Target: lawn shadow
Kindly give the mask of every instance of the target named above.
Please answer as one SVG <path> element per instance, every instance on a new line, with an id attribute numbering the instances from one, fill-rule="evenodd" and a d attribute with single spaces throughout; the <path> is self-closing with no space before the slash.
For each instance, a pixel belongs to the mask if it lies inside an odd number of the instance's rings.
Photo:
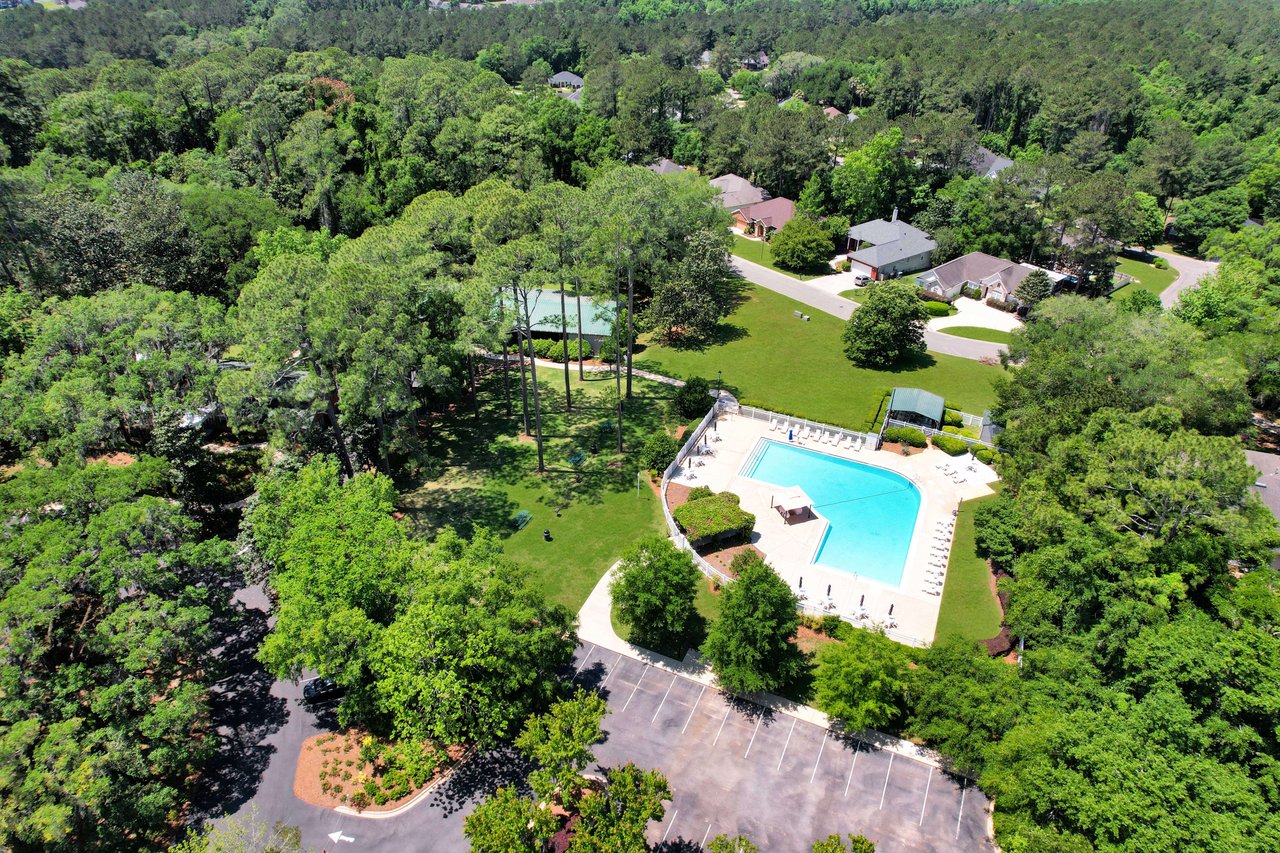
<path id="1" fill-rule="evenodd" d="M 931 368 L 937 366 L 937 359 L 927 351 L 923 353 L 912 354 L 895 363 L 881 367 L 869 369 L 878 369 L 890 373 L 908 373 Z"/>
<path id="2" fill-rule="evenodd" d="M 192 818 L 196 824 L 236 812 L 255 795 L 276 747 L 265 742 L 269 736 L 283 727 L 287 721 L 287 700 L 269 693 L 275 680 L 255 658 L 259 647 L 268 630 L 268 613 L 234 601 L 226 612 L 216 617 L 211 626 L 223 641 L 222 648 L 214 650 L 221 676 L 211 688 L 209 698 L 210 721 L 218 739 L 216 751 L 206 764 L 193 795 Z"/>
<path id="3" fill-rule="evenodd" d="M 723 346 L 750 336 L 749 330 L 742 326 L 722 320 L 706 336 L 696 337 L 682 337 L 664 344 L 674 350 L 685 352 L 702 352 L 715 347 Z M 658 369 L 660 365 L 654 365 L 652 369 Z"/>
<path id="4" fill-rule="evenodd" d="M 477 528 L 483 527 L 496 532 L 511 532 L 511 519 L 519 510 L 519 505 L 504 493 L 488 488 L 466 487 L 425 489 L 416 492 L 412 505 L 404 505 L 401 510 L 415 528 L 432 532 L 450 525 L 468 539 Z"/>

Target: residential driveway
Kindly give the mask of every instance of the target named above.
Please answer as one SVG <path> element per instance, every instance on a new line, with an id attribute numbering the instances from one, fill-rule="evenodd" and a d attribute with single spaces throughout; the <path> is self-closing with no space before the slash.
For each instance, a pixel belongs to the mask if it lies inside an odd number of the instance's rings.
<path id="1" fill-rule="evenodd" d="M 1172 268 L 1177 271 L 1178 275 L 1174 282 L 1160 294 L 1162 305 L 1167 309 L 1177 304 L 1179 295 L 1182 291 L 1194 286 L 1204 277 L 1211 274 L 1217 270 L 1218 262 L 1201 260 L 1168 252 L 1155 251 L 1154 254 L 1167 260 Z"/>
<path id="2" fill-rule="evenodd" d="M 695 851 L 719 833 L 748 835 L 759 848 L 774 853 L 807 853 L 813 841 L 833 833 L 861 833 L 876 842 L 879 853 L 910 851 L 993 851 L 988 835 L 988 799 L 971 783 L 952 777 L 930 764 L 835 733 L 799 718 L 728 698 L 712 687 L 632 657 L 586 643 L 577 652 L 575 681 L 601 690 L 611 711 L 603 724 L 608 737 L 595 751 L 602 767 L 633 760 L 638 766 L 662 770 L 674 791 L 663 821 L 650 827 L 650 841 L 669 851 Z"/>
<path id="3" fill-rule="evenodd" d="M 981 301 L 961 296 L 954 303 L 957 313 L 951 316 L 934 318 L 929 321 L 929 328 L 936 330 L 944 330 L 949 327 L 964 326 L 973 326 L 1008 332 L 1022 328 L 1023 324 L 1016 314 L 1000 310 L 990 306 Z"/>
<path id="4" fill-rule="evenodd" d="M 841 319 L 847 319 L 857 307 L 852 301 L 838 295 L 833 289 L 838 286 L 829 276 L 807 282 L 799 280 L 735 256 L 730 258 L 732 265 L 747 280 Z M 996 360 L 1005 346 L 943 334 L 926 328 L 925 339 L 928 349 L 934 352 L 975 360 Z"/>

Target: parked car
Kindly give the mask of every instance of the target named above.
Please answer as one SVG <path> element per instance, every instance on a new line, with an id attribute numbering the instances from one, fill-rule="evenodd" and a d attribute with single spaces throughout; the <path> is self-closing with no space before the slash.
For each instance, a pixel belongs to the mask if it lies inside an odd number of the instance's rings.
<path id="1" fill-rule="evenodd" d="M 318 677 L 306 682 L 303 687 L 303 701 L 308 704 L 318 704 L 338 698 L 342 691 L 341 687 L 328 678 Z"/>
<path id="2" fill-rule="evenodd" d="M 854 284 L 863 285 L 869 284 L 871 280 L 869 275 L 862 273 L 856 273 L 853 277 Z"/>

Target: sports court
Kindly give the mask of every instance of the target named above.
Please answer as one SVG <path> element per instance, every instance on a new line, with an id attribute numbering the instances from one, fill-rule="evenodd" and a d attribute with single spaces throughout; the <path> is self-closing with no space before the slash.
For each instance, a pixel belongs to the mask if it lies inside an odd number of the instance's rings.
<path id="1" fill-rule="evenodd" d="M 989 851 L 987 798 L 971 784 L 920 761 L 837 734 L 801 720 L 729 698 L 713 688 L 634 658 L 586 643 L 578 648 L 574 663 L 576 683 L 603 691 L 611 713 L 605 720 L 606 741 L 595 748 L 600 765 L 611 766 L 629 761 L 664 772 L 674 793 L 662 823 L 651 826 L 651 841 L 668 850 L 696 850 L 718 833 L 745 833 L 762 851 L 807 853 L 813 841 L 832 833 L 861 833 L 876 842 L 879 853 L 906 851 Z"/>

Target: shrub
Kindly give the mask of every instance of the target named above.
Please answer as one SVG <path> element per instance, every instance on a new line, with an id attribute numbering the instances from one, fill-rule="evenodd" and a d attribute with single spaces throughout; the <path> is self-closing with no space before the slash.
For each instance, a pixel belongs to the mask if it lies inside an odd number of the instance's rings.
<path id="1" fill-rule="evenodd" d="M 962 427 L 964 424 L 964 419 L 960 413 L 950 409 L 944 410 L 944 416 L 943 423 L 948 426 Z"/>
<path id="2" fill-rule="evenodd" d="M 687 497 L 687 501 L 694 501 L 713 496 L 714 492 L 709 487 L 703 486 L 697 486 L 690 490 Z"/>
<path id="3" fill-rule="evenodd" d="M 933 301 L 925 301 L 924 306 L 929 315 L 933 317 L 943 317 L 948 316 L 951 312 L 950 306 L 943 302 Z"/>
<path id="4" fill-rule="evenodd" d="M 616 341 L 611 337 L 606 337 L 601 342 L 599 349 L 599 359 L 604 362 L 609 363 L 615 363 L 618 359 L 618 349 Z"/>
<path id="5" fill-rule="evenodd" d="M 1012 313 L 1017 310 L 1017 305 L 1011 302 L 1007 302 L 996 297 L 988 297 L 986 301 L 987 305 L 1006 312 Z"/>
<path id="6" fill-rule="evenodd" d="M 649 470 L 660 471 L 664 470 L 675 457 L 679 447 L 675 439 L 662 430 L 654 433 L 646 441 L 640 453 L 639 460 L 642 467 Z"/>
<path id="7" fill-rule="evenodd" d="M 1169 270 L 1169 263 L 1165 258 L 1157 256 L 1152 262 L 1152 267 L 1161 270 Z"/>
<path id="8" fill-rule="evenodd" d="M 842 260 L 837 263 L 836 267 L 837 271 L 842 272 L 849 272 L 851 268 L 851 263 L 847 260 Z"/>
<path id="9" fill-rule="evenodd" d="M 985 464 L 989 464 L 993 462 L 997 454 L 990 448 L 984 447 L 980 447 L 974 451 L 974 455 L 977 460 Z"/>
<path id="10" fill-rule="evenodd" d="M 952 456 L 958 456 L 967 453 L 969 448 L 968 443 L 957 437 L 945 434 L 935 434 L 932 438 L 932 442 L 935 447 Z"/>
<path id="11" fill-rule="evenodd" d="M 730 564 L 730 568 L 735 574 L 740 575 L 747 569 L 752 566 L 759 565 L 767 565 L 761 556 L 753 549 L 747 549 L 735 555 Z"/>
<path id="12" fill-rule="evenodd" d="M 965 285 L 961 291 L 961 295 L 973 299 L 977 299 L 981 298 L 981 287 L 974 285 Z"/>
<path id="13" fill-rule="evenodd" d="M 691 541 L 695 542 L 737 534 L 746 535 L 755 524 L 755 516 L 740 509 L 738 496 L 728 492 L 722 492 L 710 497 L 683 504 L 674 511 L 673 517 Z"/>
<path id="14" fill-rule="evenodd" d="M 835 638 L 839 638 L 842 628 L 843 622 L 840 617 L 834 614 L 827 614 L 821 617 L 819 631 L 829 637 Z"/>
<path id="15" fill-rule="evenodd" d="M 921 448 L 926 447 L 928 442 L 924 433 L 919 429 L 912 427 L 892 427 L 885 430 L 883 434 L 884 441 L 902 444 L 907 446 Z"/>
<path id="16" fill-rule="evenodd" d="M 692 377 L 686 381 L 685 385 L 677 389 L 672 399 L 672 405 L 679 416 L 685 420 L 704 415 L 712 404 L 710 393 L 709 381 L 700 377 Z"/>

